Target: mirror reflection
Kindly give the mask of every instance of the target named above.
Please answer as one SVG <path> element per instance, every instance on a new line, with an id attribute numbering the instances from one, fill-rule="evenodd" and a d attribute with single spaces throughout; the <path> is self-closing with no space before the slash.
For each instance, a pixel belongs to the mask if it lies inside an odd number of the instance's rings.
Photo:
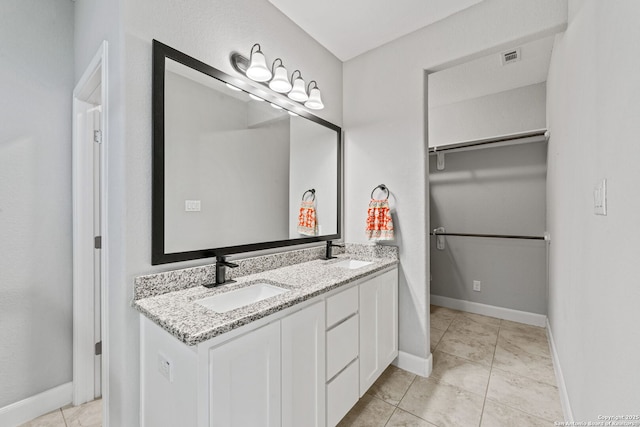
<path id="1" fill-rule="evenodd" d="M 241 252 L 238 246 L 258 244 L 280 242 L 311 237 L 336 236 L 339 230 L 339 130 L 320 124 L 174 60 L 165 57 L 164 91 L 164 254 L 211 250 L 221 253 Z"/>

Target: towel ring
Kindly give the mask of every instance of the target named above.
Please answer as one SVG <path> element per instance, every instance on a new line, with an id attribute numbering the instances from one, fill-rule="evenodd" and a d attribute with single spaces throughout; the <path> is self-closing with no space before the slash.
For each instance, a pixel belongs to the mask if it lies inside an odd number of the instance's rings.
<path id="1" fill-rule="evenodd" d="M 386 196 L 385 200 L 388 199 L 390 193 L 388 189 L 385 184 L 380 184 L 373 189 L 371 193 L 371 199 L 373 199 L 373 196 L 376 190 L 379 189 L 386 192 Z"/>
<path id="2" fill-rule="evenodd" d="M 315 189 L 310 189 L 306 191 L 305 191 L 302 196 L 302 200 L 304 201 L 307 194 L 307 193 L 311 193 L 312 199 L 311 197 L 311 201 L 315 201 Z"/>

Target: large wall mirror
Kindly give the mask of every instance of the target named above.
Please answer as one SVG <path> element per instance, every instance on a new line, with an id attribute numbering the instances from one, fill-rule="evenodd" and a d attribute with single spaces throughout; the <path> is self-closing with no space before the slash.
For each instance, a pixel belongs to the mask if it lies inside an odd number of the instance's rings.
<path id="1" fill-rule="evenodd" d="M 273 248 L 340 238 L 341 199 L 341 128 L 315 116 L 292 101 L 241 79 L 230 76 L 204 63 L 154 40 L 153 47 L 153 185 L 152 265 Z M 299 228 L 299 216 L 302 203 L 315 209 L 316 228 Z"/>

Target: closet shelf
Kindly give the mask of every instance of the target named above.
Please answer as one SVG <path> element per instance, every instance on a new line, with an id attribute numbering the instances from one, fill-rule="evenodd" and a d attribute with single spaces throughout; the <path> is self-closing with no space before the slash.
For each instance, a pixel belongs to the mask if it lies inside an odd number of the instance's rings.
<path id="1" fill-rule="evenodd" d="M 544 142 L 548 141 L 549 135 L 546 129 L 539 129 L 529 131 L 474 140 L 460 142 L 451 144 L 447 144 L 439 147 L 429 147 L 429 155 L 434 155 L 440 153 L 458 151 L 465 151 L 486 148 L 492 148 L 527 143 Z"/>
<path id="2" fill-rule="evenodd" d="M 510 235 L 488 234 L 464 233 L 436 232 L 434 229 L 430 234 L 434 236 L 453 236 L 474 237 L 489 238 L 512 239 L 539 240 L 548 240 L 547 236 L 539 236 L 517 235 Z"/>

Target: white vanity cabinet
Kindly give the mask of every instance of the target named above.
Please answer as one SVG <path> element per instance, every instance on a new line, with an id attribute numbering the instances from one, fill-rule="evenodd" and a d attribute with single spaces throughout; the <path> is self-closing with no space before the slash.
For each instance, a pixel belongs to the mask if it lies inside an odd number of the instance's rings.
<path id="1" fill-rule="evenodd" d="M 358 400 L 358 354 L 359 350 L 358 339 L 358 286 L 354 286 L 327 298 L 326 304 L 327 314 L 326 349 L 327 353 L 326 364 L 327 368 L 326 372 L 327 416 L 327 426 L 333 427 L 337 424 Z"/>
<path id="2" fill-rule="evenodd" d="M 242 426 L 263 426 L 276 427 L 281 425 L 281 367 L 280 363 L 281 349 L 280 322 L 274 322 L 213 348 L 209 349 L 209 377 L 210 391 L 209 396 L 210 420 L 209 425 L 213 427 Z"/>
<path id="3" fill-rule="evenodd" d="M 282 427 L 298 427 L 302 426 L 317 427 L 325 427 L 325 306 L 324 301 L 320 301 L 307 308 L 297 312 L 282 319 L 281 323 L 282 409 Z"/>
<path id="4" fill-rule="evenodd" d="M 210 421 L 207 425 L 214 427 L 237 427 L 254 426 L 277 427 L 299 426 L 320 427 L 325 426 L 324 407 L 325 346 L 324 339 L 324 302 L 320 301 L 260 328 L 212 348 L 209 352 L 210 391 L 209 396 Z"/>
<path id="5" fill-rule="evenodd" d="M 191 347 L 185 345 L 145 317 L 141 315 L 141 392 L 142 426 L 151 427 L 196 427 L 265 427 L 296 426 L 325 427 L 325 304 L 323 299 L 297 310 L 291 309 L 280 319 L 256 321 L 259 326 L 251 324 L 230 333 L 234 337 L 225 339 L 224 335 Z M 243 333 L 248 326 L 254 328 Z"/>
<path id="6" fill-rule="evenodd" d="M 360 397 L 364 394 L 386 368 L 398 355 L 398 283 L 397 268 L 359 284 L 359 325 L 360 335 L 359 340 L 360 376 Z"/>
<path id="7" fill-rule="evenodd" d="M 334 427 L 397 355 L 397 294 L 397 267 L 375 276 L 363 278 L 352 284 L 324 294 L 193 346 L 187 346 L 143 315 L 140 316 L 141 340 L 141 425 L 148 427 L 173 427 L 178 425 L 188 427 L 300 427 Z"/>

